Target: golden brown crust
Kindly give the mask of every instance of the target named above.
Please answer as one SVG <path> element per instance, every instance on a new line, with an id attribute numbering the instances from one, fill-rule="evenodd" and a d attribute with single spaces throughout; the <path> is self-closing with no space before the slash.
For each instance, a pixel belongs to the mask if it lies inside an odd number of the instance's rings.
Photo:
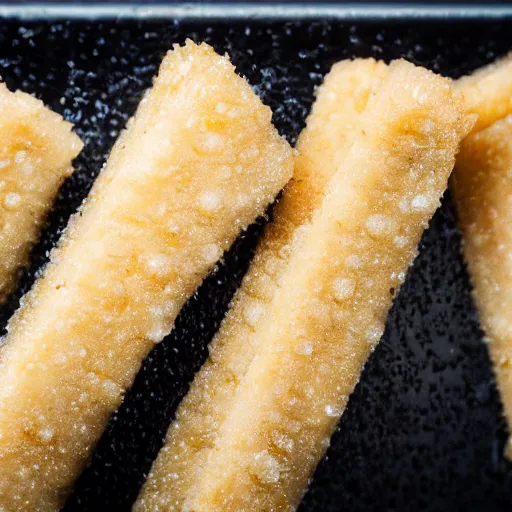
<path id="1" fill-rule="evenodd" d="M 46 108 L 40 100 L 19 91 L 11 93 L 4 84 L 0 84 L 0 138 L 2 142 L 0 148 L 0 302 L 6 299 L 16 280 L 17 270 L 26 264 L 31 246 L 36 241 L 47 214 L 63 180 L 73 172 L 71 162 L 81 150 L 83 145 L 80 140 L 71 130 L 71 124 L 63 120 L 61 116 Z"/>
<path id="2" fill-rule="evenodd" d="M 73 218 L 46 271 L 11 322 L 0 366 L 0 508 L 10 511 L 57 511 L 114 411 L 150 349 L 170 331 L 178 311 L 240 231 L 260 214 L 292 175 L 292 150 L 271 125 L 271 114 L 225 57 L 217 56 L 210 47 L 189 42 L 166 55 L 151 91 L 144 97 L 135 116 L 117 142 L 107 164 L 79 215 Z"/>
<path id="3" fill-rule="evenodd" d="M 288 262 L 270 304 L 272 315 L 263 318 L 255 333 L 258 350 L 238 384 L 225 416 L 195 476 L 195 484 L 177 509 L 197 512 L 291 510 L 297 506 L 316 464 L 325 451 L 334 428 L 359 377 L 362 366 L 380 337 L 392 297 L 389 289 L 398 287 L 415 255 L 417 243 L 445 188 L 460 141 L 470 129 L 471 123 L 464 114 L 462 100 L 448 81 L 405 62 L 398 62 L 391 65 L 389 76 L 367 106 L 356 139 L 347 156 L 331 157 L 330 165 L 337 170 L 328 186 L 329 191 L 309 223 L 303 226 L 290 244 Z M 160 510 L 171 510 L 172 501 L 158 503 Z"/>
<path id="4" fill-rule="evenodd" d="M 512 113 L 512 54 L 511 54 L 477 70 L 471 74 L 463 77 L 455 82 L 456 87 L 464 94 L 467 112 L 478 116 L 472 132 L 476 133 L 490 126 L 496 121 Z"/>
<path id="5" fill-rule="evenodd" d="M 512 204 L 512 116 L 508 116 L 488 128 L 469 137 L 464 141 L 454 170 L 452 186 L 456 203 L 459 223 L 463 233 L 463 250 L 473 287 L 473 294 L 485 333 L 508 426 L 512 426 L 512 318 L 511 314 L 512 302 L 512 224 L 510 215 Z M 509 459 L 512 446 L 512 438 L 508 439 L 506 454 Z"/>
<path id="6" fill-rule="evenodd" d="M 359 131 L 359 119 L 374 88 L 388 72 L 385 63 L 367 60 L 343 61 L 335 65 L 320 88 L 306 127 L 298 141 L 294 175 L 274 213 L 274 220 L 267 228 L 250 268 L 219 331 L 211 344 L 209 359 L 197 375 L 191 388 L 178 410 L 176 420 L 169 429 L 167 441 L 153 467 L 135 508 L 139 511 L 170 510 L 182 510 L 185 497 L 198 484 L 197 476 L 208 450 L 212 446 L 238 386 L 255 355 L 259 352 L 261 339 L 256 334 L 260 325 L 270 313 L 269 306 L 278 288 L 278 283 L 288 264 L 290 244 L 324 197 L 327 184 L 337 169 L 332 165 L 333 161 L 341 161 Z"/>

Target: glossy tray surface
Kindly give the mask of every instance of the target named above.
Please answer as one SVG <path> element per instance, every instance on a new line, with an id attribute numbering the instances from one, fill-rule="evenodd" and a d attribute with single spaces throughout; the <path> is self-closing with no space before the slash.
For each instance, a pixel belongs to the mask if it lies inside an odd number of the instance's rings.
<path id="1" fill-rule="evenodd" d="M 455 20 L 445 16 L 412 18 L 359 16 L 332 17 L 290 15 L 291 20 L 263 17 L 244 20 L 242 16 L 180 16 L 179 21 L 165 15 L 112 19 L 106 14 L 89 20 L 54 12 L 58 19 L 30 19 L 42 12 L 26 11 L 24 18 L 0 18 L 0 75 L 10 88 L 19 88 L 35 94 L 74 123 L 87 146 L 77 162 L 77 171 L 66 183 L 18 291 L 0 311 L 2 328 L 41 267 L 68 218 L 85 197 L 110 148 L 153 77 L 164 52 L 187 37 L 212 44 L 219 52 L 228 52 L 238 69 L 273 110 L 276 127 L 294 143 L 312 103 L 314 88 L 336 60 L 357 56 L 372 56 L 386 60 L 403 57 L 448 76 L 459 77 L 511 49 L 512 18 L 500 16 Z M 471 299 L 467 274 L 460 255 L 460 238 L 449 193 L 421 242 L 420 253 L 391 311 L 384 337 L 367 365 L 325 459 L 320 464 L 300 511 L 506 510 L 512 503 L 512 470 L 502 457 L 505 427 L 482 335 Z M 89 468 L 82 474 L 66 511 L 129 510 L 177 406 L 195 372 L 206 356 L 206 348 L 248 263 L 264 218 L 239 239 L 180 315 L 175 331 L 153 350 L 98 447 Z M 16 15 L 0 6 L 0 15 Z"/>

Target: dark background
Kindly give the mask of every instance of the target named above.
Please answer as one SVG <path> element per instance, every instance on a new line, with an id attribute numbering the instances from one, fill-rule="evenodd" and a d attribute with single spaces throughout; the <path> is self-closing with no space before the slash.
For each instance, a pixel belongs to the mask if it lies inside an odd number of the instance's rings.
<path id="1" fill-rule="evenodd" d="M 325 459 L 321 463 L 302 506 L 301 512 L 446 510 L 509 511 L 512 500 L 512 470 L 502 456 L 506 432 L 488 358 L 472 302 L 466 271 L 460 255 L 460 238 L 449 193 L 421 242 L 420 253 L 390 313 L 384 337 L 367 365 Z M 168 20 L 125 21 L 0 21 L 0 74 L 10 88 L 21 88 L 36 95 L 75 124 L 86 145 L 72 178 L 67 181 L 19 288 L 0 312 L 3 327 L 23 292 L 28 289 L 69 216 L 86 195 L 120 129 L 134 111 L 144 89 L 150 85 L 164 51 L 187 37 L 209 42 L 220 52 L 228 51 L 239 72 L 245 75 L 265 102 L 273 108 L 275 125 L 293 144 L 312 103 L 314 88 L 337 59 L 369 55 L 388 60 L 401 56 L 455 78 L 510 50 L 512 21 L 442 22 L 401 20 L 393 22 L 296 21 L 292 23 L 264 21 L 231 21 L 227 19 L 211 23 Z M 161 444 L 176 407 L 206 355 L 206 348 L 248 263 L 264 218 L 241 237 L 184 309 L 173 333 L 152 352 L 95 452 L 92 463 L 80 479 L 65 511 L 128 510 Z"/>

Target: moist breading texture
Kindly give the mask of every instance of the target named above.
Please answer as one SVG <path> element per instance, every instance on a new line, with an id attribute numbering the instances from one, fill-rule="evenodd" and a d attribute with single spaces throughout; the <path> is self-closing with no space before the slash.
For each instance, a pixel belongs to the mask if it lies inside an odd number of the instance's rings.
<path id="1" fill-rule="evenodd" d="M 399 286 L 415 256 L 420 236 L 438 205 L 454 163 L 460 141 L 468 132 L 473 121 L 465 113 L 462 99 L 448 80 L 403 61 L 391 63 L 389 76 L 368 103 L 357 138 L 347 156 L 335 166 L 344 169 L 334 175 L 323 203 L 291 247 L 290 261 L 271 306 L 273 315 L 260 327 L 261 347 L 243 379 L 198 479 L 199 484 L 188 496 L 183 509 L 201 512 L 255 510 L 293 510 L 298 504 L 316 465 L 325 452 L 332 434 L 371 351 L 380 338 L 393 295 L 391 291 Z"/>
<path id="2" fill-rule="evenodd" d="M 15 284 L 18 269 L 26 265 L 31 247 L 37 239 L 47 214 L 64 179 L 73 173 L 71 162 L 84 146 L 78 136 L 71 131 L 72 124 L 64 121 L 61 116 L 45 107 L 41 101 L 21 91 L 10 92 L 4 84 L 0 84 L 0 136 L 2 143 L 0 147 L 0 302 L 5 300 Z"/>
<path id="3" fill-rule="evenodd" d="M 227 58 L 218 56 L 209 46 L 190 43 L 176 48 L 165 57 L 152 89 L 144 96 L 134 118 L 120 137 L 82 210 L 73 217 L 45 272 L 10 323 L 0 367 L 0 506 L 6 510 L 47 511 L 58 510 L 121 399 L 149 350 L 170 331 L 179 310 L 238 234 L 265 210 L 291 176 L 293 168 L 292 150 L 272 126 L 270 109 L 264 106 L 245 80 L 237 75 Z"/>
<path id="4" fill-rule="evenodd" d="M 257 334 L 262 322 L 273 313 L 269 305 L 279 288 L 279 281 L 288 265 L 291 245 L 303 225 L 309 221 L 313 212 L 323 199 L 328 182 L 337 169 L 332 163 L 341 160 L 351 146 L 359 130 L 359 119 L 374 88 L 387 73 L 387 65 L 372 59 L 360 59 L 353 61 L 342 61 L 333 66 L 319 90 L 306 126 L 298 140 L 294 174 L 274 212 L 273 222 L 268 225 L 249 269 L 218 332 L 210 346 L 210 356 L 196 376 L 191 388 L 178 409 L 176 419 L 170 427 L 165 445 L 159 454 L 135 507 L 137 511 L 170 510 L 182 510 L 187 494 L 197 485 L 201 467 L 205 460 L 207 451 L 213 444 L 241 380 L 258 351 L 263 340 Z"/>
<path id="5" fill-rule="evenodd" d="M 457 80 L 454 85 L 463 93 L 466 105 L 466 109 L 469 114 L 476 114 L 477 118 L 472 130 L 474 134 L 488 127 L 498 120 L 512 113 L 512 53 L 488 65 L 478 69 L 474 72 Z"/>
<path id="6" fill-rule="evenodd" d="M 453 174 L 452 187 L 456 204 L 459 224 L 463 234 L 463 251 L 473 287 L 473 295 L 486 336 L 487 343 L 503 405 L 505 417 L 510 428 L 512 424 L 512 263 L 512 217 L 510 213 L 512 204 L 512 115 L 496 122 L 488 128 L 467 138 L 462 145 Z M 506 456 L 512 458 L 512 440 L 510 436 L 506 446 Z"/>

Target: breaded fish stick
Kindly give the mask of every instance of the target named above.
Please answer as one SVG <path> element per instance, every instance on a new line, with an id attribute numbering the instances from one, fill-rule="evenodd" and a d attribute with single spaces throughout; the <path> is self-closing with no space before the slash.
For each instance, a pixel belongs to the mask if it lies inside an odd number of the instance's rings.
<path id="1" fill-rule="evenodd" d="M 236 75 L 228 59 L 219 56 L 208 46 L 188 42 L 185 47 L 177 47 L 165 57 L 152 89 L 142 100 L 138 111 L 114 147 L 105 168 L 80 213 L 75 216 L 45 272 L 11 322 L 0 366 L 0 510 L 51 511 L 59 509 L 93 448 L 148 352 L 171 330 L 178 311 L 240 232 L 257 217 L 291 177 L 293 166 L 292 150 L 271 125 L 271 110 L 263 105 L 244 79 Z"/>
<path id="2" fill-rule="evenodd" d="M 473 134 L 488 127 L 496 121 L 512 113 L 512 54 L 511 54 L 477 70 L 471 74 L 461 78 L 455 82 L 457 88 L 463 92 L 468 113 L 478 114 L 477 120 L 472 130 Z"/>
<path id="3" fill-rule="evenodd" d="M 348 398 L 359 378 L 362 367 L 381 336 L 393 295 L 414 258 L 420 236 L 438 205 L 454 163 L 459 143 L 469 130 L 471 122 L 465 114 L 462 99 L 447 80 L 400 60 L 390 65 L 389 76 L 375 95 L 370 98 L 357 139 L 345 159 L 332 164 L 343 170 L 334 175 L 323 203 L 292 245 L 289 265 L 271 304 L 272 315 L 261 325 L 258 335 L 264 340 L 243 379 L 198 481 L 198 487 L 191 490 L 183 508 L 195 512 L 293 510 L 298 504 L 316 465 L 324 453 Z"/>
<path id="4" fill-rule="evenodd" d="M 473 294 L 488 341 L 488 345 L 509 429 L 512 431 L 512 225 L 512 116 L 508 116 L 490 127 L 467 138 L 463 144 L 455 167 L 452 186 L 457 208 L 459 224 L 463 233 L 463 250 L 474 289 Z M 508 438 L 505 454 L 512 459 L 512 437 Z"/>
<path id="5" fill-rule="evenodd" d="M 298 154 L 295 163 L 294 177 L 288 185 L 282 199 L 275 208 L 273 222 L 268 226 L 251 265 L 230 309 L 210 347 L 210 357 L 195 378 L 190 390 L 179 407 L 175 421 L 169 429 L 167 441 L 155 462 L 135 509 L 139 511 L 182 510 L 184 497 L 198 484 L 197 479 L 208 449 L 212 446 L 236 390 L 255 354 L 259 352 L 262 339 L 256 335 L 259 325 L 270 314 L 269 305 L 277 290 L 279 278 L 287 267 L 288 249 L 300 227 L 310 220 L 311 214 L 324 197 L 327 184 L 337 169 L 332 163 L 342 160 L 357 133 L 360 116 L 374 87 L 388 73 L 385 63 L 368 60 L 342 61 L 335 65 L 320 88 L 306 127 L 297 142 Z"/>
<path id="6" fill-rule="evenodd" d="M 27 263 L 30 249 L 37 238 L 46 216 L 64 179 L 73 173 L 71 162 L 84 146 L 78 136 L 71 132 L 71 124 L 63 120 L 61 116 L 45 107 L 43 103 L 30 95 L 19 91 L 11 93 L 4 84 L 0 84 L 0 280 L 0 302 L 4 301 L 11 291 L 16 279 L 17 270 Z"/>

